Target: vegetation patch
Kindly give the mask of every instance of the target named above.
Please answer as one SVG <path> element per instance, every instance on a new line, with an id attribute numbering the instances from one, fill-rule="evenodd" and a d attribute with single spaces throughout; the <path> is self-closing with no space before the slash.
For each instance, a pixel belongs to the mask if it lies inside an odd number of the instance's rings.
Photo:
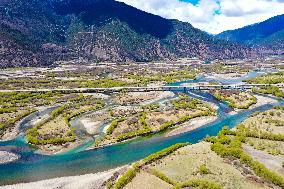
<path id="1" fill-rule="evenodd" d="M 275 86 L 261 86 L 263 87 L 260 87 L 256 88 L 258 87 L 253 88 L 253 92 L 266 94 L 270 94 L 275 96 L 278 97 L 283 98 L 284 96 L 284 94 L 283 89 L 282 91 L 279 87 Z"/>
<path id="2" fill-rule="evenodd" d="M 35 109 L 23 109 L 19 108 L 16 112 L 7 112 L 0 115 L 0 137 L 1 139 L 6 132 L 10 132 L 14 127 L 18 121 L 22 120 L 23 118 L 36 111 Z"/>
<path id="3" fill-rule="evenodd" d="M 112 121 L 109 128 L 107 130 L 105 138 L 97 142 L 97 146 L 105 145 L 109 144 L 123 141 L 135 138 L 139 136 L 146 136 L 152 134 L 158 133 L 177 126 L 182 123 L 186 122 L 193 118 L 210 116 L 216 114 L 216 110 L 215 110 L 207 104 L 195 99 L 189 97 L 184 95 L 180 95 L 177 99 L 173 100 L 166 110 L 162 110 L 160 106 L 155 104 L 148 105 L 141 108 L 142 112 L 134 114 L 135 115 L 124 114 L 130 116 L 128 117 L 118 118 Z M 113 108 L 110 112 L 118 117 L 116 112 Z"/>
<path id="4" fill-rule="evenodd" d="M 221 189 L 221 186 L 218 184 L 214 182 L 203 179 L 198 179 L 194 180 L 191 180 L 178 185 L 173 188 L 174 189 L 179 189 L 191 187 L 194 188 L 211 189 Z"/>
<path id="5" fill-rule="evenodd" d="M 246 82 L 253 84 L 253 83 L 262 84 L 274 84 L 283 83 L 284 81 L 284 72 L 279 72 L 277 73 L 271 73 L 267 74 L 254 78 L 246 80 Z"/>
<path id="6" fill-rule="evenodd" d="M 269 154 L 277 156 L 281 156 L 284 157 L 284 143 L 280 141 L 274 141 L 265 139 L 253 138 L 247 138 L 249 139 L 245 142 L 248 144 L 253 147 L 253 148 L 257 150 L 261 150 L 267 152 Z"/>
<path id="7" fill-rule="evenodd" d="M 199 168 L 199 172 L 202 174 L 209 174 L 210 172 L 210 171 L 206 166 L 205 164 L 201 165 Z"/>
<path id="8" fill-rule="evenodd" d="M 42 121 L 32 128 L 27 131 L 27 139 L 29 143 L 36 145 L 41 145 L 52 144 L 57 145 L 75 141 L 76 139 L 75 133 L 73 128 L 71 128 L 70 121 L 72 118 L 77 116 L 83 113 L 101 108 L 105 105 L 101 100 L 95 99 L 91 97 L 85 97 L 81 102 L 69 104 L 64 105 L 54 110 L 50 113 L 50 117 Z"/>
<path id="9" fill-rule="evenodd" d="M 235 158 L 240 160 L 241 162 L 249 167 L 253 170 L 255 174 L 259 176 L 268 182 L 270 182 L 282 188 L 284 187 L 284 181 L 283 177 L 272 171 L 271 171 L 262 164 L 255 160 L 247 154 L 242 150 L 242 143 L 246 141 L 246 136 L 251 135 L 246 132 L 249 130 L 247 130 L 242 127 L 238 127 L 237 132 L 236 130 L 235 135 L 237 137 L 228 136 L 228 128 L 224 128 L 218 135 L 219 136 L 213 139 L 214 140 L 208 139 L 206 140 L 213 142 L 212 146 L 211 144 L 211 149 L 219 155 L 224 158 L 225 157 Z M 231 132 L 229 132 L 229 134 L 234 134 Z"/>
<path id="10" fill-rule="evenodd" d="M 166 175 L 159 171 L 155 169 L 151 169 L 151 173 L 162 180 L 174 186 L 178 184 L 177 182 L 166 176 Z"/>
<path id="11" fill-rule="evenodd" d="M 179 143 L 181 144 L 176 144 L 163 150 L 153 154 L 145 158 L 137 163 L 133 164 L 131 168 L 125 173 L 120 177 L 113 187 L 115 189 L 121 189 L 125 186 L 136 176 L 137 172 L 139 172 L 141 168 L 142 167 L 166 156 L 172 153 L 178 149 L 188 145 L 188 143 Z"/>
<path id="12" fill-rule="evenodd" d="M 284 119 L 284 108 L 282 107 L 276 107 L 267 111 L 256 114 L 253 115 L 244 121 L 242 125 L 246 128 L 249 129 L 249 132 L 246 132 L 253 136 L 256 136 L 261 134 L 262 137 L 267 137 L 272 140 L 273 136 L 276 139 L 281 140 L 282 137 L 281 137 L 284 133 L 284 123 L 283 125 Z"/>
<path id="13" fill-rule="evenodd" d="M 132 173 L 130 179 L 126 179 L 129 186 L 133 186 L 137 184 L 136 174 L 142 170 L 150 173 L 161 180 L 175 188 L 222 188 L 255 188 L 262 188 L 265 186 L 272 186 L 272 184 L 282 188 L 284 187 L 284 178 L 276 172 L 270 170 L 263 164 L 251 157 L 243 148 L 243 143 L 254 143 L 253 146 L 260 145 L 260 143 L 264 143 L 265 148 L 269 149 L 276 148 L 282 149 L 282 135 L 258 130 L 247 126 L 245 121 L 234 130 L 230 130 L 228 127 L 224 127 L 219 133 L 217 137 L 207 137 L 206 140 L 211 143 L 203 142 L 173 151 L 168 149 L 161 151 L 146 158 L 135 164 L 130 172 Z M 276 113 L 283 110 L 283 107 L 276 107 L 271 110 L 264 112 L 257 113 L 252 116 L 263 116 L 264 120 L 271 116 L 282 117 Z M 156 181 L 155 183 L 161 186 L 164 185 L 160 182 Z M 280 155 L 278 154 L 270 153 L 273 155 Z M 154 182 L 153 179 L 148 182 Z M 138 187 L 142 189 L 144 187 Z"/>
<path id="14" fill-rule="evenodd" d="M 107 130 L 107 134 L 110 135 L 112 134 L 114 130 L 117 126 L 119 122 L 121 122 L 125 120 L 125 118 L 120 118 L 122 119 L 116 119 L 112 121 L 108 129 Z"/>
<path id="15" fill-rule="evenodd" d="M 186 70 L 176 70 L 169 73 L 163 73 L 148 75 L 135 75 L 129 74 L 125 76 L 126 78 L 131 79 L 138 81 L 137 83 L 139 83 L 139 86 L 144 86 L 152 82 L 160 82 L 171 83 L 176 82 L 182 80 L 196 79 L 196 75 L 191 72 Z"/>
<path id="16" fill-rule="evenodd" d="M 245 81 L 252 84 L 277 84 L 284 83 L 284 71 L 276 73 L 271 73 L 267 74 L 254 78 Z M 282 89 L 277 86 L 263 86 L 261 87 L 257 87 L 253 88 L 253 92 L 256 92 L 266 94 L 271 94 L 277 97 L 281 97 L 282 98 L 284 97 L 284 93 L 283 89 Z"/>
<path id="17" fill-rule="evenodd" d="M 231 107 L 239 109 L 247 109 L 252 105 L 257 103 L 257 98 L 252 95 L 248 93 L 234 90 L 229 91 L 225 90 L 215 90 L 214 92 L 213 90 L 213 95 L 219 100 L 228 102 Z"/>

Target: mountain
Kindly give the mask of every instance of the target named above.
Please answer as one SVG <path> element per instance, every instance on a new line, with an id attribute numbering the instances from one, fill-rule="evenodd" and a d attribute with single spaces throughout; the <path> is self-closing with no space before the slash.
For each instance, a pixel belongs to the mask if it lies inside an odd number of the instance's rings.
<path id="1" fill-rule="evenodd" d="M 216 39 L 204 32 L 195 28 L 191 24 L 174 20 L 170 20 L 148 13 L 114 0 L 11 0 L 0 0 L 0 67 L 29 66 L 36 66 L 49 65 L 58 60 L 68 60 L 80 57 L 94 61 L 111 61 L 115 62 L 126 61 L 148 61 L 166 59 L 171 59 L 179 57 L 199 57 L 205 59 L 215 59 L 244 58 L 252 56 L 255 53 L 249 48 L 239 44 L 220 39 Z"/>
<path id="2" fill-rule="evenodd" d="M 217 35 L 218 38 L 227 40 L 235 42 L 239 42 L 244 44 L 256 46 L 266 47 L 267 49 L 271 49 L 275 50 L 284 49 L 284 15 L 280 15 L 271 18 L 263 22 L 258 23 L 244 27 L 239 29 L 227 31 L 221 33 Z"/>

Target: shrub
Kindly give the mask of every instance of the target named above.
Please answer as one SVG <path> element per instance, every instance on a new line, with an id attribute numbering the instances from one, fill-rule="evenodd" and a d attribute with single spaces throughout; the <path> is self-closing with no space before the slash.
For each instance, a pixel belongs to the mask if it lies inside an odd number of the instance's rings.
<path id="1" fill-rule="evenodd" d="M 147 157 L 143 159 L 144 165 L 149 164 L 168 155 L 180 148 L 181 148 L 185 146 L 189 145 L 189 143 L 179 143 L 164 149 Z"/>
<path id="2" fill-rule="evenodd" d="M 151 172 L 152 174 L 164 181 L 172 185 L 176 185 L 177 183 L 177 182 L 171 179 L 164 174 L 154 169 L 152 169 Z"/>
<path id="3" fill-rule="evenodd" d="M 107 134 L 110 135 L 113 133 L 114 129 L 118 126 L 119 122 L 123 122 L 125 119 L 126 118 L 122 118 L 120 119 L 116 119 L 111 122 L 111 124 L 107 130 Z"/>
<path id="4" fill-rule="evenodd" d="M 4 124 L 0 124 L 0 130 L 5 128 L 7 126 Z"/>
<path id="5" fill-rule="evenodd" d="M 160 127 L 160 131 L 166 130 L 167 129 L 175 125 L 176 124 L 172 121 L 168 122 L 167 122 L 161 125 Z"/>
<path id="6" fill-rule="evenodd" d="M 7 113 L 9 113 L 17 111 L 17 108 L 15 107 L 11 107 L 7 108 L 0 108 L 0 114 Z"/>
<path id="7" fill-rule="evenodd" d="M 122 175 L 118 180 L 113 187 L 113 189 L 121 189 L 129 183 L 131 182 L 131 181 L 136 175 L 139 170 L 139 166 L 138 164 L 134 164 L 132 168 L 128 169 L 127 172 Z"/>
<path id="8" fill-rule="evenodd" d="M 210 172 L 208 168 L 207 168 L 205 164 L 201 165 L 199 168 L 199 172 L 202 174 L 209 174 Z"/>
<path id="9" fill-rule="evenodd" d="M 67 107 L 67 105 L 63 105 L 65 106 L 62 106 L 56 109 L 51 112 L 51 118 L 53 119 L 62 113 Z"/>
<path id="10" fill-rule="evenodd" d="M 108 128 L 106 133 L 109 135 L 111 135 L 116 127 L 117 127 L 118 123 L 118 120 L 113 120 L 110 125 L 109 128 Z"/>
<path id="11" fill-rule="evenodd" d="M 173 189 L 177 189 L 190 187 L 194 188 L 207 189 L 221 189 L 220 185 L 214 182 L 202 179 L 195 179 L 193 180 L 188 181 L 184 183 L 183 183 L 180 185 L 175 186 Z"/>
<path id="12" fill-rule="evenodd" d="M 266 180 L 271 182 L 276 185 L 281 187 L 282 189 L 284 186 L 284 180 L 281 176 L 276 173 L 273 172 L 268 169 L 262 164 L 257 161 L 253 160 L 249 155 L 242 151 L 241 146 L 241 142 L 242 144 L 240 137 L 236 137 L 235 139 L 231 140 L 230 144 L 226 146 L 219 141 L 219 137 L 218 136 L 218 141 L 215 143 L 211 145 L 211 149 L 216 152 L 216 153 L 222 157 L 233 157 L 239 159 L 243 163 L 250 167 L 255 173 L 257 175 L 265 179 Z"/>
<path id="13" fill-rule="evenodd" d="M 140 136 L 145 136 L 151 133 L 152 133 L 152 131 L 148 129 L 142 129 L 140 130 L 131 132 L 122 134 L 117 137 L 117 141 L 120 142 L 125 140 L 134 138 Z"/>

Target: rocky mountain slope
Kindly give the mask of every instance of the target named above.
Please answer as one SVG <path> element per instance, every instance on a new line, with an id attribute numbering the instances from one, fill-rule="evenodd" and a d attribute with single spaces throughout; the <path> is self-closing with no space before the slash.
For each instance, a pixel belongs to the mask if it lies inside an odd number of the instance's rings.
<path id="1" fill-rule="evenodd" d="M 205 59 L 245 58 L 255 54 L 250 48 L 220 39 L 216 39 L 202 31 L 198 30 L 188 23 L 181 22 L 176 20 L 168 20 L 158 16 L 144 12 L 120 2 L 112 0 L 27 0 L 1 0 L 0 5 L 0 67 L 29 66 L 39 66 L 52 64 L 55 60 L 65 60 L 80 57 L 93 61 L 147 61 L 165 59 L 171 59 L 179 57 L 199 57 Z"/>

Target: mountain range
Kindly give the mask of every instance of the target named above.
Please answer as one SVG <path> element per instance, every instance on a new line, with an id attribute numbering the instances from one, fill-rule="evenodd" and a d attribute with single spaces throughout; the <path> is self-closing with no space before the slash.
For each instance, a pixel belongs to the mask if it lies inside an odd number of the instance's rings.
<path id="1" fill-rule="evenodd" d="M 240 43 L 252 46 L 265 48 L 268 49 L 276 51 L 280 51 L 284 52 L 284 15 L 279 15 L 274 17 L 273 17 L 265 21 L 244 27 L 239 29 L 227 31 L 221 33 L 217 35 L 218 38 Z"/>
<path id="2" fill-rule="evenodd" d="M 222 39 L 217 39 L 213 36 L 193 27 L 191 24 L 174 20 L 165 19 L 159 16 L 147 13 L 135 8 L 114 0 L 13 0 L 0 0 L 0 67 L 31 66 L 44 66 L 49 65 L 58 60 L 71 60 L 80 57 L 93 61 L 109 61 L 113 62 L 132 61 L 146 61 L 174 59 L 180 57 L 198 57 L 202 59 L 221 59 L 244 58 L 250 57 L 256 54 L 254 50 L 248 46 Z"/>

